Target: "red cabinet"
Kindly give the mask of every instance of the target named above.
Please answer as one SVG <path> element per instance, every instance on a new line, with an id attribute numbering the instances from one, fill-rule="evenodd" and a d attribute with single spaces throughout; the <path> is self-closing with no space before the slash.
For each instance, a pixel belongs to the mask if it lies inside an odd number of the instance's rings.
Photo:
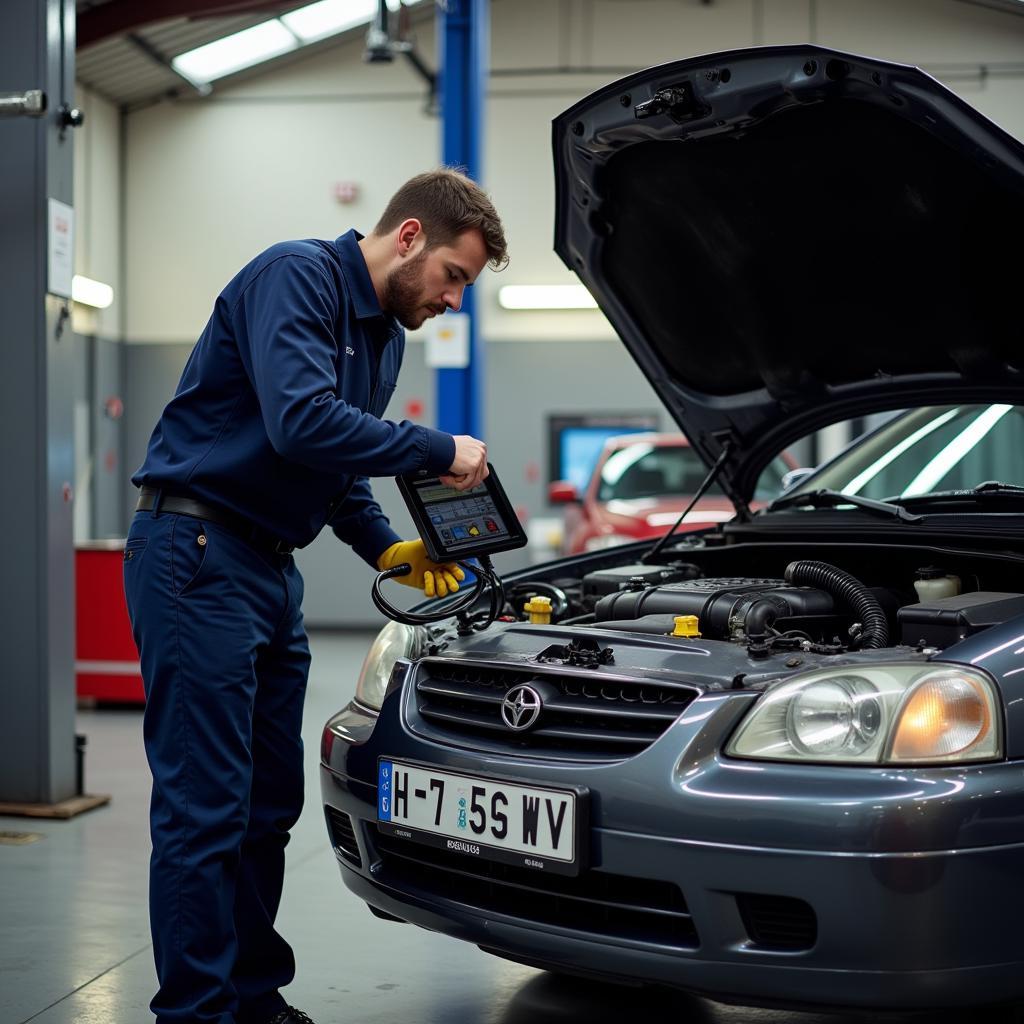
<path id="1" fill-rule="evenodd" d="M 75 554 L 76 588 L 76 690 L 78 697 L 106 701 L 145 703 L 138 655 L 131 633 L 123 590 L 122 573 L 124 540 L 77 543 Z"/>

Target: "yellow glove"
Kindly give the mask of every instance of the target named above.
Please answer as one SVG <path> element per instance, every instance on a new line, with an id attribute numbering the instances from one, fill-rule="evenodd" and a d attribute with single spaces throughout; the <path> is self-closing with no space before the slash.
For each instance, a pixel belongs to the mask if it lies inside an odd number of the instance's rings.
<path id="1" fill-rule="evenodd" d="M 410 574 L 394 577 L 395 581 L 417 589 L 421 589 L 426 597 L 442 597 L 459 590 L 458 582 L 466 578 L 463 570 L 453 563 L 439 564 L 429 558 L 422 540 L 417 539 L 412 541 L 403 541 L 393 544 L 380 555 L 377 562 L 378 568 L 382 571 L 403 563 L 409 563 L 412 568 Z"/>

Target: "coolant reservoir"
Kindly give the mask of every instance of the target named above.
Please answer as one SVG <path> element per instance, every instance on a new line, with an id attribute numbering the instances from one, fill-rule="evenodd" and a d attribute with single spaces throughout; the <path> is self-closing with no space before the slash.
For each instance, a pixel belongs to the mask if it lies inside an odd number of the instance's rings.
<path id="1" fill-rule="evenodd" d="M 928 567 L 917 570 L 914 586 L 919 602 L 926 603 L 937 599 L 955 596 L 961 594 L 961 580 L 957 575 L 947 574 L 944 570 L 934 567 Z"/>

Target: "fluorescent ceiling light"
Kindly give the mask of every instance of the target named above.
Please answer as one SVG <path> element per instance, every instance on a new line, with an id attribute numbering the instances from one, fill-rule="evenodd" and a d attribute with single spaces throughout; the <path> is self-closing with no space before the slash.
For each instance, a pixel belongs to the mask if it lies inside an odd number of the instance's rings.
<path id="1" fill-rule="evenodd" d="M 172 63 L 174 69 L 192 81 L 201 85 L 280 55 L 296 48 L 299 44 L 295 36 L 279 20 L 274 19 L 202 46 L 173 58 Z"/>
<path id="2" fill-rule="evenodd" d="M 113 302 L 113 290 L 110 285 L 79 275 L 74 275 L 72 282 L 72 297 L 73 301 L 101 309 L 108 308 Z"/>
<path id="3" fill-rule="evenodd" d="M 377 0 L 322 0 L 283 15 L 279 19 L 306 44 L 369 22 L 375 15 L 378 8 Z M 397 7 L 395 0 L 389 0 L 389 8 Z"/>
<path id="4" fill-rule="evenodd" d="M 586 309 L 598 307 L 596 302 L 583 285 L 507 285 L 500 288 L 498 298 L 502 308 L 513 310 Z"/>

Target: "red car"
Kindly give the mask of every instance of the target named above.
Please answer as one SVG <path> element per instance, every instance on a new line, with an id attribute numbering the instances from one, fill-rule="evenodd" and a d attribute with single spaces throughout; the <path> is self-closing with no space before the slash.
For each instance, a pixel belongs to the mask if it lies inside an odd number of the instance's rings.
<path id="1" fill-rule="evenodd" d="M 570 481 L 556 481 L 549 485 L 549 502 L 566 505 L 565 515 L 564 554 L 575 554 L 662 535 L 672 527 L 707 474 L 707 468 L 684 436 L 676 434 L 632 433 L 608 439 L 582 495 Z M 735 513 L 732 503 L 714 484 L 688 515 L 680 532 L 732 519 Z M 772 462 L 759 481 L 752 508 L 759 508 L 782 491 L 782 477 L 796 466 L 786 453 Z"/>

